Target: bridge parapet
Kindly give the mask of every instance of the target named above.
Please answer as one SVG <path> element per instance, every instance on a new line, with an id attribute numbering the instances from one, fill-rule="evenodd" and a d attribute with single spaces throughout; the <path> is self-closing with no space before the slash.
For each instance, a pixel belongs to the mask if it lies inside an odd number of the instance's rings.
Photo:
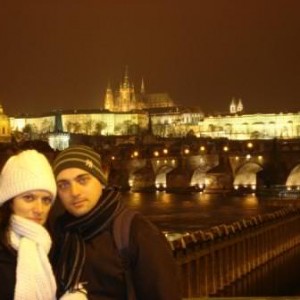
<path id="1" fill-rule="evenodd" d="M 222 224 L 205 231 L 200 230 L 190 234 L 185 234 L 180 238 L 170 242 L 175 257 L 181 269 L 182 281 L 182 286 L 184 297 L 203 297 L 215 295 L 226 287 L 247 274 L 285 252 L 300 244 L 300 235 L 299 230 L 300 226 L 300 208 L 292 207 L 287 207 L 274 212 L 245 219 L 229 224 Z"/>

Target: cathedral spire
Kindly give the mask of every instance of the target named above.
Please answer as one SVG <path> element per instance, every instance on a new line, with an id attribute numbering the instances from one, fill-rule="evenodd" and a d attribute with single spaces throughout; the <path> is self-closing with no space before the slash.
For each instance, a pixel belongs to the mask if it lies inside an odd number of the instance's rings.
<path id="1" fill-rule="evenodd" d="M 236 105 L 236 101 L 234 97 L 233 97 L 231 101 L 230 108 L 230 112 L 231 114 L 235 114 L 237 111 Z"/>
<path id="2" fill-rule="evenodd" d="M 108 92 L 112 90 L 111 88 L 111 84 L 110 81 L 108 81 L 106 91 Z"/>
<path id="3" fill-rule="evenodd" d="M 141 88 L 141 94 L 145 94 L 145 89 L 144 80 L 142 77 Z"/>
<path id="4" fill-rule="evenodd" d="M 114 109 L 114 100 L 113 93 L 111 87 L 110 81 L 108 81 L 107 87 L 104 100 L 104 109 L 111 111 L 115 110 Z"/>
<path id="5" fill-rule="evenodd" d="M 128 70 L 128 66 L 125 67 L 124 82 L 123 81 L 124 88 L 128 88 L 129 86 L 129 77 L 128 72 L 129 74 Z"/>
<path id="6" fill-rule="evenodd" d="M 237 112 L 242 112 L 244 108 L 242 101 L 242 99 L 239 99 L 238 101 L 237 108 Z"/>

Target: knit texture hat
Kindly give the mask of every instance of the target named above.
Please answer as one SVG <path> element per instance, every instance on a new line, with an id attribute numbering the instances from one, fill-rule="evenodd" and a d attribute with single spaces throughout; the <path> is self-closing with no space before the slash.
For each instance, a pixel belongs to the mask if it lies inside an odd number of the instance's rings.
<path id="1" fill-rule="evenodd" d="M 50 164 L 47 158 L 41 153 L 35 150 L 24 150 L 18 154 L 10 157 L 3 167 L 0 176 L 0 207 L 5 202 L 25 192 L 36 190 L 44 190 L 50 192 L 53 200 L 55 199 L 57 190 L 54 175 Z"/>
<path id="2" fill-rule="evenodd" d="M 91 148 L 87 146 L 81 145 L 76 146 L 72 146 L 60 152 L 54 161 L 53 166 L 54 173 L 57 178 L 59 173 L 65 169 L 70 168 L 78 168 L 86 171 L 91 174 L 99 180 L 102 185 L 107 185 L 107 178 L 102 168 L 100 155 Z"/>

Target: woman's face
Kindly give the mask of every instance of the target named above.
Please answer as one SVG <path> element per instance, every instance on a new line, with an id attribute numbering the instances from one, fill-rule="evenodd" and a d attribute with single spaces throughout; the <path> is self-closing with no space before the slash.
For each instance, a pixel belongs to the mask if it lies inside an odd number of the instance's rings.
<path id="1" fill-rule="evenodd" d="M 52 196 L 49 192 L 41 190 L 32 190 L 34 191 L 29 191 L 21 194 L 12 199 L 12 209 L 13 213 L 19 216 L 35 222 L 41 225 L 45 224 L 52 204 Z"/>

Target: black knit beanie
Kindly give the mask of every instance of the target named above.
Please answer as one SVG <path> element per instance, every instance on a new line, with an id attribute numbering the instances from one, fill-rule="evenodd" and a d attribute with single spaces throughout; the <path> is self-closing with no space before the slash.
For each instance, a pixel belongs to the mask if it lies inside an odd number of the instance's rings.
<path id="1" fill-rule="evenodd" d="M 56 178 L 59 173 L 65 169 L 70 168 L 78 168 L 84 170 L 88 172 L 94 176 L 99 180 L 102 185 L 107 185 L 107 179 L 104 173 L 102 168 L 100 155 L 91 148 L 87 146 L 81 145 L 76 146 L 72 146 L 64 150 L 58 154 L 53 163 L 53 170 Z"/>

